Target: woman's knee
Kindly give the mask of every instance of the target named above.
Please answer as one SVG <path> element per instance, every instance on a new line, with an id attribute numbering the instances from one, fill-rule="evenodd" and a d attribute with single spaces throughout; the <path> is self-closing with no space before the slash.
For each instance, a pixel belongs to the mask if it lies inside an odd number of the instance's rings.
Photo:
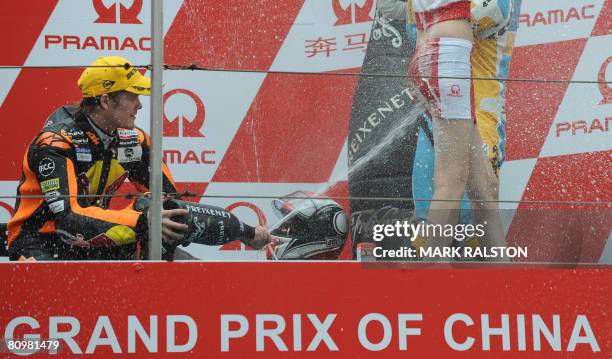
<path id="1" fill-rule="evenodd" d="M 467 175 L 458 174 L 452 175 L 444 174 L 439 175 L 434 178 L 435 191 L 438 197 L 448 197 L 448 199 L 456 199 L 462 197 L 467 185 Z"/>
<path id="2" fill-rule="evenodd" d="M 498 180 L 496 176 L 485 176 L 484 178 L 480 178 L 475 181 L 469 184 L 470 191 L 468 191 L 468 194 L 471 199 L 476 199 L 490 201 L 496 201 L 499 196 L 499 184 Z"/>

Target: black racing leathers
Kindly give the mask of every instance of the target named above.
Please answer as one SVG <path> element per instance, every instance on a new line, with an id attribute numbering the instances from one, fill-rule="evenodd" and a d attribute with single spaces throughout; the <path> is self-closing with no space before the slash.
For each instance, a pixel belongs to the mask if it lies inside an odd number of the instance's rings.
<path id="1" fill-rule="evenodd" d="M 8 241 L 11 260 L 25 259 L 102 260 L 138 259 L 142 257 L 141 242 L 147 238 L 147 224 L 146 213 L 136 211 L 131 208 L 116 210 L 108 209 L 111 197 L 128 178 L 139 191 L 146 192 L 149 181 L 149 160 L 150 138 L 140 129 L 117 129 L 107 148 L 84 114 L 73 107 L 61 107 L 51 115 L 42 131 L 37 135 L 29 146 L 23 161 L 23 174 L 17 191 L 18 197 L 15 214 L 8 223 L 9 236 Z M 176 189 L 168 169 L 164 163 L 163 192 L 175 193 Z"/>

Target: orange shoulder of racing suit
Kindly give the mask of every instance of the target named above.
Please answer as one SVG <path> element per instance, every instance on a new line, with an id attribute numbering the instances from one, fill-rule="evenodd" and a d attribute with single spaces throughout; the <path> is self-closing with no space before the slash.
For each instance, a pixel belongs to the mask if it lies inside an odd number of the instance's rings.
<path id="1" fill-rule="evenodd" d="M 149 152 L 150 144 L 145 133 L 139 129 L 118 129 L 109 144 L 105 145 L 85 115 L 78 112 L 73 108 L 61 108 L 54 113 L 43 130 L 29 146 L 23 161 L 23 174 L 19 186 L 15 213 L 9 222 L 9 251 L 11 258 L 30 257 L 28 250 L 36 252 L 59 252 L 60 259 L 64 257 L 62 252 L 70 252 L 66 259 L 125 259 L 123 253 L 117 257 L 114 253 L 125 252 L 119 247 L 136 246 L 137 242 L 147 237 L 147 214 L 130 209 L 114 210 L 108 209 L 111 197 L 127 179 L 142 190 L 148 189 L 149 173 Z M 163 191 L 177 192 L 168 170 L 164 165 Z"/>

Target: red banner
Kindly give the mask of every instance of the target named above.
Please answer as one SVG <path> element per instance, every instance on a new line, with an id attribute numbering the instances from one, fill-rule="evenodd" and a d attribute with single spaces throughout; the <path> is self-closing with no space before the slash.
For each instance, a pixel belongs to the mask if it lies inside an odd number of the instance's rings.
<path id="1" fill-rule="evenodd" d="M 276 358 L 299 357 L 334 358 L 492 358 L 610 358 L 612 349 L 610 268 L 555 269 L 523 268 L 477 268 L 434 269 L 417 265 L 394 267 L 388 265 L 349 263 L 67 263 L 63 264 L 21 263 L 0 265 L 1 291 L 0 331 L 5 339 L 0 356 L 10 356 L 8 346 L 14 348 L 19 342 L 46 341 L 59 343 L 58 357 L 70 356 L 74 353 L 104 357 L 134 353 L 131 357 L 169 356 L 174 357 Z"/>

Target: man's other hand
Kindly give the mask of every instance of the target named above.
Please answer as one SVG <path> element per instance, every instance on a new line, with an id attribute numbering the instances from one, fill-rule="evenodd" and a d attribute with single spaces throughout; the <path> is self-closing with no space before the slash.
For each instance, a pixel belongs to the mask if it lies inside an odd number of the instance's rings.
<path id="1" fill-rule="evenodd" d="M 255 235 L 253 241 L 249 245 L 256 249 L 260 249 L 266 245 L 270 244 L 274 245 L 277 241 L 276 237 L 270 235 L 270 233 L 266 227 L 259 225 L 255 227 Z"/>

